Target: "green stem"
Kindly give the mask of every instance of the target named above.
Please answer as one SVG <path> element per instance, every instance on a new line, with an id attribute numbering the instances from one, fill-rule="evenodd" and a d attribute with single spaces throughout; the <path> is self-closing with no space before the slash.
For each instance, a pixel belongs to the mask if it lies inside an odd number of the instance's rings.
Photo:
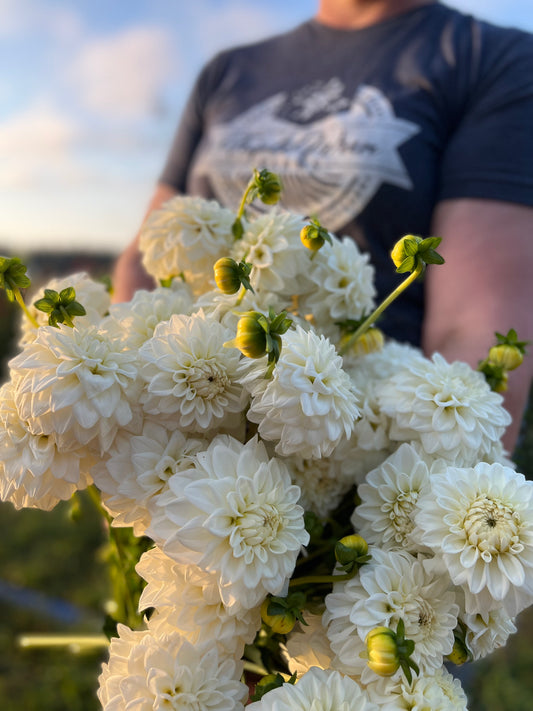
<path id="1" fill-rule="evenodd" d="M 67 647 L 74 651 L 80 651 L 87 649 L 105 647 L 109 647 L 109 641 L 105 635 L 59 635 L 45 634 L 41 635 L 35 634 L 30 635 L 21 635 L 18 639 L 18 643 L 22 648 L 55 647 Z"/>
<path id="2" fill-rule="evenodd" d="M 248 197 L 250 193 L 255 186 L 255 177 L 250 180 L 250 181 L 243 195 L 237 214 L 237 221 L 243 217 L 246 205 L 248 201 Z"/>
<path id="3" fill-rule="evenodd" d="M 306 576 L 304 577 L 291 579 L 289 583 L 289 588 L 292 587 L 304 585 L 319 584 L 326 584 L 347 581 L 354 577 L 358 573 L 358 568 L 356 565 L 352 572 L 338 575 L 326 575 Z"/>
<path id="4" fill-rule="evenodd" d="M 34 317 L 29 311 L 23 299 L 19 288 L 15 286 L 11 285 L 11 288 L 14 294 L 16 300 L 19 305 L 22 309 L 25 314 L 35 328 L 39 328 L 39 325 L 37 321 Z"/>
<path id="5" fill-rule="evenodd" d="M 243 300 L 244 297 L 246 292 L 246 288 L 243 286 L 241 286 L 240 291 L 237 297 L 235 306 L 239 306 Z"/>
<path id="6" fill-rule="evenodd" d="M 340 355 L 344 355 L 360 336 L 362 336 L 390 304 L 421 274 L 424 267 L 424 263 L 420 262 L 410 275 L 397 287 L 391 292 L 374 311 L 358 328 L 347 340 L 343 346 L 339 351 Z"/>

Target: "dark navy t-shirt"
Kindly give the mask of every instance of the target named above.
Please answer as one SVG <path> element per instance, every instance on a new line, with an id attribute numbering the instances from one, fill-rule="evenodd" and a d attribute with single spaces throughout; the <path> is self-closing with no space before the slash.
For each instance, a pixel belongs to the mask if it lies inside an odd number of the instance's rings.
<path id="1" fill-rule="evenodd" d="M 253 169 L 265 167 L 280 174 L 283 182 L 282 205 L 301 214 L 318 216 L 323 225 L 340 236 L 349 234 L 370 254 L 375 265 L 378 291 L 381 298 L 399 281 L 389 256 L 393 243 L 406 233 L 428 236 L 433 210 L 438 201 L 453 198 L 485 198 L 533 205 L 533 36 L 518 30 L 498 28 L 435 2 L 358 31 L 334 29 L 311 20 L 287 33 L 218 54 L 200 74 L 181 121 L 161 180 L 181 192 L 215 199 L 236 209 Z M 380 325 L 390 336 L 419 345 L 423 312 L 423 283 L 414 284 L 389 310 Z"/>

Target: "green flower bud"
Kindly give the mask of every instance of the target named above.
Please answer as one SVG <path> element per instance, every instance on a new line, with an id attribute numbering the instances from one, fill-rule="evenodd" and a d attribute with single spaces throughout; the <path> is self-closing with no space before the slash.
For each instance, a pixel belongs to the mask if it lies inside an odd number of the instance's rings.
<path id="1" fill-rule="evenodd" d="M 394 264 L 398 269 L 401 266 L 405 259 L 414 254 L 413 247 L 409 244 L 414 241 L 417 245 L 423 240 L 419 237 L 411 234 L 404 236 L 396 242 L 391 252 L 391 257 Z"/>
<path id="2" fill-rule="evenodd" d="M 444 264 L 444 258 L 434 250 L 441 243 L 441 238 L 437 237 L 431 237 L 423 239 L 421 237 L 409 234 L 404 236 L 396 243 L 391 252 L 391 257 L 397 269 L 398 273 L 412 272 L 422 267 L 426 264 Z"/>
<path id="3" fill-rule="evenodd" d="M 467 662 L 469 658 L 468 650 L 463 642 L 459 638 L 455 637 L 454 645 L 451 653 L 447 657 L 449 661 L 458 666 L 459 666 Z"/>
<path id="4" fill-rule="evenodd" d="M 314 252 L 319 251 L 326 241 L 331 242 L 331 238 L 327 230 L 321 226 L 317 219 L 312 219 L 309 224 L 303 227 L 300 233 L 300 238 L 303 245 L 307 248 Z"/>
<path id="5" fill-rule="evenodd" d="M 498 344 L 490 348 L 488 358 L 490 365 L 500 366 L 509 371 L 513 370 L 519 366 L 520 366 L 523 361 L 523 353 L 517 346 L 506 344 Z"/>
<path id="6" fill-rule="evenodd" d="M 382 331 L 375 327 L 371 327 L 360 336 L 357 339 L 350 347 L 350 352 L 356 355 L 364 355 L 382 350 L 384 343 L 384 335 Z M 351 336 L 349 333 L 342 337 L 339 344 L 341 349 L 342 349 L 344 343 L 348 342 Z"/>
<path id="7" fill-rule="evenodd" d="M 30 286 L 31 282 L 29 278 L 26 274 L 27 267 L 23 264 L 19 258 L 0 257 L 0 288 L 4 289 L 9 300 L 14 302 L 15 298 L 15 293 Z"/>
<path id="8" fill-rule="evenodd" d="M 237 293 L 241 286 L 241 282 L 239 272 L 239 266 L 235 260 L 229 257 L 222 257 L 215 262 L 214 269 L 214 273 L 216 285 L 222 293 L 229 295 Z"/>
<path id="9" fill-rule="evenodd" d="M 263 203 L 270 205 L 276 204 L 279 200 L 282 188 L 280 179 L 278 175 L 267 170 L 266 168 L 260 171 L 254 170 L 254 184 L 257 194 Z"/>
<path id="10" fill-rule="evenodd" d="M 236 337 L 232 343 L 236 347 L 246 356 L 250 358 L 259 358 L 267 354 L 267 338 L 268 324 L 264 316 L 258 312 L 250 312 L 241 317 L 238 322 Z"/>
<path id="11" fill-rule="evenodd" d="M 356 562 L 362 557 L 366 557 L 368 553 L 368 545 L 365 539 L 361 536 L 357 534 L 353 534 L 344 537 L 338 541 L 335 546 L 335 557 L 338 563 L 344 566 L 351 563 Z"/>
<path id="12" fill-rule="evenodd" d="M 375 628 L 369 632 L 366 638 L 368 665 L 374 672 L 380 676 L 392 676 L 400 667 L 400 656 L 397 643 L 396 634 L 393 630 L 387 627 L 382 626 Z"/>
<path id="13" fill-rule="evenodd" d="M 261 606 L 261 615 L 263 622 L 270 626 L 270 627 L 274 633 L 283 634 L 288 634 L 294 628 L 297 619 L 295 614 L 290 609 L 285 609 L 283 613 L 279 614 L 269 614 L 268 610 L 271 600 L 268 596 L 263 602 Z"/>

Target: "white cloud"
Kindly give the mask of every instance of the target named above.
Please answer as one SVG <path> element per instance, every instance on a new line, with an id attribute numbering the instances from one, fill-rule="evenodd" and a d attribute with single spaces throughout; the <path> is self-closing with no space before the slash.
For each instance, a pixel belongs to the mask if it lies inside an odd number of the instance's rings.
<path id="1" fill-rule="evenodd" d="M 86 108 L 102 116 L 110 118 L 142 118 L 156 109 L 164 83 L 176 67 L 176 53 L 173 47 L 170 34 L 162 27 L 131 27 L 111 36 L 89 40 L 82 47 L 70 70 L 70 78 L 78 92 L 80 103 Z"/>
<path id="2" fill-rule="evenodd" d="M 45 3 L 35 0 L 0 0 L 0 36 L 6 36 L 37 32 L 41 34 L 46 34 L 53 39 L 66 41 L 74 39 L 81 35 L 83 25 L 80 14 L 74 9 L 61 5 L 55 5 L 51 2 Z"/>

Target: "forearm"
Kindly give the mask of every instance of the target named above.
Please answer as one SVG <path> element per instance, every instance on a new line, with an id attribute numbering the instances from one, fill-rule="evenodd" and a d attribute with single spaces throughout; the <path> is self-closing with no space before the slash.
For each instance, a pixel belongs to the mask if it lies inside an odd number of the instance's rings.
<path id="1" fill-rule="evenodd" d="M 154 280 L 147 274 L 142 265 L 141 256 L 138 246 L 138 239 L 136 239 L 122 252 L 115 262 L 112 279 L 113 283 L 113 291 L 112 298 L 113 302 L 117 303 L 129 301 L 137 289 L 146 289 L 150 290 L 154 288 Z"/>

